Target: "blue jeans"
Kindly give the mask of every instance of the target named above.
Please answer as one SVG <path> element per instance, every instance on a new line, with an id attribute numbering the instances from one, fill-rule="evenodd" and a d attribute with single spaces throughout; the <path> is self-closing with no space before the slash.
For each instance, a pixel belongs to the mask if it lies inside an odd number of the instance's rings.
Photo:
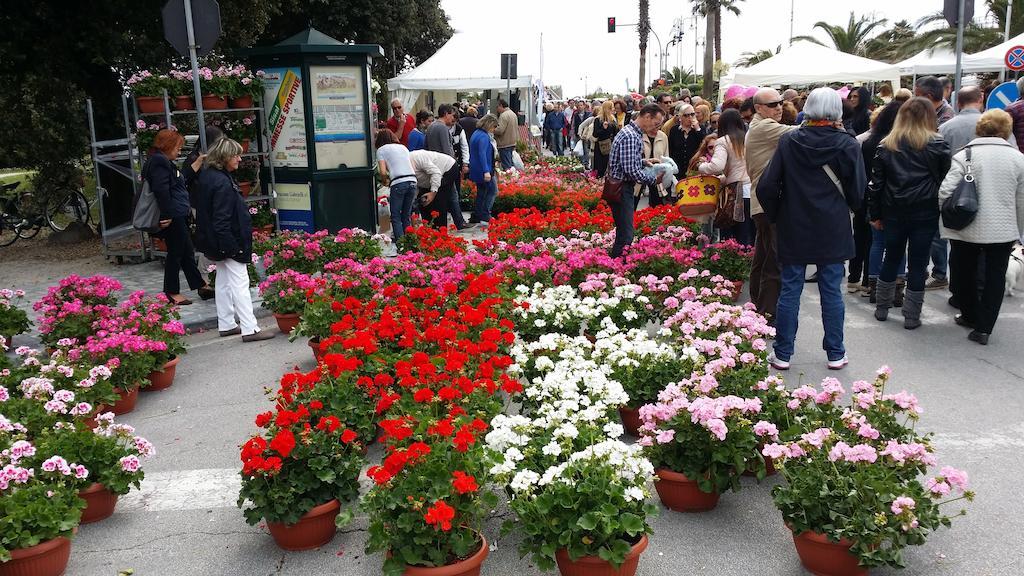
<path id="1" fill-rule="evenodd" d="M 841 289 L 846 273 L 844 263 L 817 265 L 818 280 L 817 284 L 820 293 L 822 322 L 824 329 L 823 348 L 826 352 L 829 361 L 839 360 L 845 356 L 844 331 L 845 307 Z M 774 351 L 777 358 L 783 361 L 789 361 L 794 353 L 795 339 L 798 328 L 801 293 L 805 283 L 806 265 L 781 265 L 781 289 L 776 314 L 776 339 L 774 343 Z"/>
<path id="2" fill-rule="evenodd" d="M 448 210 L 452 217 L 453 223 L 460 229 L 466 226 L 466 223 L 461 208 L 460 200 L 459 196 L 461 187 L 461 172 L 455 179 L 454 185 L 450 188 L 448 206 Z"/>
<path id="3" fill-rule="evenodd" d="M 623 181 L 622 188 L 622 199 L 619 204 L 610 206 L 615 224 L 615 237 L 610 256 L 614 258 L 621 256 L 625 246 L 632 244 L 635 235 L 634 224 L 634 182 Z"/>
<path id="4" fill-rule="evenodd" d="M 551 149 L 552 153 L 556 156 L 563 156 L 563 136 L 560 131 L 553 131 L 551 141 Z"/>
<path id="5" fill-rule="evenodd" d="M 885 236 L 883 231 L 871 227 L 871 244 L 869 256 L 868 271 L 869 278 L 878 278 L 882 267 L 883 256 L 885 251 Z M 906 254 L 904 253 L 901 259 L 897 275 L 901 278 L 906 278 Z"/>
<path id="6" fill-rule="evenodd" d="M 590 169 L 590 142 L 584 141 L 583 146 L 583 150 L 582 163 L 585 169 Z"/>
<path id="7" fill-rule="evenodd" d="M 416 195 L 416 182 L 412 181 L 408 181 L 393 185 L 390 190 L 389 202 L 393 233 L 393 236 L 396 242 L 405 234 L 405 230 L 412 224 L 411 220 L 411 216 Z"/>
<path id="8" fill-rule="evenodd" d="M 513 152 L 515 148 L 514 146 L 511 146 L 498 149 L 500 161 L 503 170 L 510 170 L 513 166 Z"/>
<path id="9" fill-rule="evenodd" d="M 497 181 L 493 175 L 489 182 L 476 182 L 477 192 L 473 216 L 480 222 L 488 222 L 491 218 L 490 208 L 493 204 L 497 193 Z"/>
<path id="10" fill-rule="evenodd" d="M 947 276 L 949 255 L 948 252 L 948 241 L 941 238 L 940 232 L 937 230 L 931 244 L 930 255 L 932 266 L 931 277 L 944 280 Z"/>
<path id="11" fill-rule="evenodd" d="M 932 242 L 938 226 L 938 215 L 936 211 L 935 216 L 920 220 L 893 217 L 883 218 L 885 244 L 885 254 L 879 280 L 890 282 L 896 281 L 898 262 L 906 252 L 907 270 L 907 290 L 923 291 L 928 272 L 927 270 Z"/>

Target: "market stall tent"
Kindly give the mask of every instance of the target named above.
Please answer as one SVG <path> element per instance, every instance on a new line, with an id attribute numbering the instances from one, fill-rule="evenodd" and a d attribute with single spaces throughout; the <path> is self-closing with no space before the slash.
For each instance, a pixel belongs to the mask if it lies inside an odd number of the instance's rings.
<path id="1" fill-rule="evenodd" d="M 951 74 L 955 72 L 956 58 L 955 53 L 947 48 L 937 47 L 932 49 L 926 49 L 911 57 L 896 64 L 901 74 L 907 76 L 919 76 L 935 74 Z"/>
<path id="2" fill-rule="evenodd" d="M 532 99 L 532 88 L 537 77 L 534 71 L 539 65 L 539 57 L 536 50 L 525 50 L 522 36 L 503 38 L 492 30 L 484 32 L 456 32 L 438 51 L 419 66 L 388 80 L 388 89 L 392 98 L 399 98 L 406 110 L 412 111 L 423 107 L 428 92 L 434 92 L 434 101 L 442 103 L 454 102 L 457 92 L 492 90 L 497 94 L 510 85 L 512 89 L 524 88 L 528 95 L 524 100 Z M 518 78 L 510 81 L 500 78 L 502 53 L 517 53 Z"/>
<path id="3" fill-rule="evenodd" d="M 845 53 L 808 41 L 797 41 L 776 55 L 748 68 L 736 69 L 732 75 L 732 81 L 738 84 L 753 86 L 825 84 L 836 82 L 869 82 L 886 81 L 895 86 L 899 86 L 900 72 L 898 66 Z"/>
<path id="4" fill-rule="evenodd" d="M 1024 45 L 1024 33 L 998 45 L 972 55 L 965 55 L 963 59 L 963 70 L 966 72 L 988 72 L 1001 71 L 1006 67 L 1004 59 L 1007 52 L 1015 46 Z"/>

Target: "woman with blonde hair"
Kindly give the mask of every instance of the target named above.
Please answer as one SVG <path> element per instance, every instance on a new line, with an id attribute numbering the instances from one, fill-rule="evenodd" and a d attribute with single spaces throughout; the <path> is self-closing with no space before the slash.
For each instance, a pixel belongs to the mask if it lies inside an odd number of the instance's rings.
<path id="1" fill-rule="evenodd" d="M 951 166 L 950 147 L 937 132 L 936 114 L 929 100 L 918 97 L 909 100 L 900 107 L 892 131 L 883 139 L 877 149 L 867 193 L 868 217 L 872 227 L 884 233 L 885 253 L 876 288 L 876 304 L 875 319 L 886 321 L 895 296 L 897 276 L 903 254 L 907 253 L 907 278 L 906 293 L 902 309 L 905 329 L 915 329 L 919 327 L 932 240 L 938 228 L 938 190 Z"/>
<path id="2" fill-rule="evenodd" d="M 608 165 L 612 142 L 619 129 L 619 125 L 616 120 L 615 105 L 612 101 L 605 101 L 601 106 L 593 126 L 593 138 L 595 142 L 594 153 L 594 169 L 598 178 L 604 178 Z"/>
<path id="3" fill-rule="evenodd" d="M 249 284 L 248 266 L 252 256 L 252 228 L 248 208 L 231 173 L 238 169 L 243 148 L 239 143 L 224 136 L 211 146 L 205 160 L 205 167 L 198 175 L 198 189 L 196 246 L 217 266 L 217 280 L 215 284 L 219 334 L 223 337 L 241 334 L 243 342 L 253 342 L 273 338 L 273 333 L 261 332 L 254 316 Z"/>
<path id="4" fill-rule="evenodd" d="M 953 163 L 939 190 L 938 206 L 951 196 L 962 179 L 968 163 L 975 177 L 979 211 L 971 223 L 959 230 L 947 228 L 943 222 L 941 237 L 950 240 L 951 286 L 960 303 L 961 313 L 954 318 L 957 324 L 972 329 L 967 338 L 986 346 L 1000 311 L 1005 289 L 1005 276 L 1013 245 L 1024 233 L 1024 157 L 1007 142 L 1012 131 L 1013 119 L 1006 111 L 994 109 L 984 113 L 976 125 L 976 138 L 953 156 Z M 978 260 L 984 261 L 983 288 L 979 298 L 978 287 Z"/>

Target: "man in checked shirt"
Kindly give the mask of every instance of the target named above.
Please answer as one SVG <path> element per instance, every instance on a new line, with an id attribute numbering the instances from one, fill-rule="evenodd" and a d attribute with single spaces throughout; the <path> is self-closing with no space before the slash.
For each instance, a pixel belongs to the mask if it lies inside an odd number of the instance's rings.
<path id="1" fill-rule="evenodd" d="M 616 136 L 613 142 L 609 162 L 608 177 L 622 180 L 622 201 L 616 205 L 611 205 L 612 214 L 616 226 L 614 243 L 610 253 L 611 257 L 616 258 L 621 256 L 625 246 L 631 244 L 634 238 L 634 187 L 635 183 L 652 184 L 660 177 L 659 173 L 645 172 L 644 168 L 653 165 L 652 160 L 643 158 L 643 140 L 650 133 L 660 129 L 665 119 L 665 113 L 658 104 L 650 104 L 643 107 L 632 122 L 626 125 Z"/>

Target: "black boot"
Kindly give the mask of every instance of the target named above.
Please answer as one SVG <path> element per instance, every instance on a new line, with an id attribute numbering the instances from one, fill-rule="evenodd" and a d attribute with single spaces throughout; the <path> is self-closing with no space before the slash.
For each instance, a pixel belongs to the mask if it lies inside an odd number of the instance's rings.
<path id="1" fill-rule="evenodd" d="M 906 283 L 905 279 L 898 278 L 896 282 L 896 287 L 893 300 L 893 307 L 899 308 L 903 306 L 905 297 L 904 293 L 905 291 Z"/>

